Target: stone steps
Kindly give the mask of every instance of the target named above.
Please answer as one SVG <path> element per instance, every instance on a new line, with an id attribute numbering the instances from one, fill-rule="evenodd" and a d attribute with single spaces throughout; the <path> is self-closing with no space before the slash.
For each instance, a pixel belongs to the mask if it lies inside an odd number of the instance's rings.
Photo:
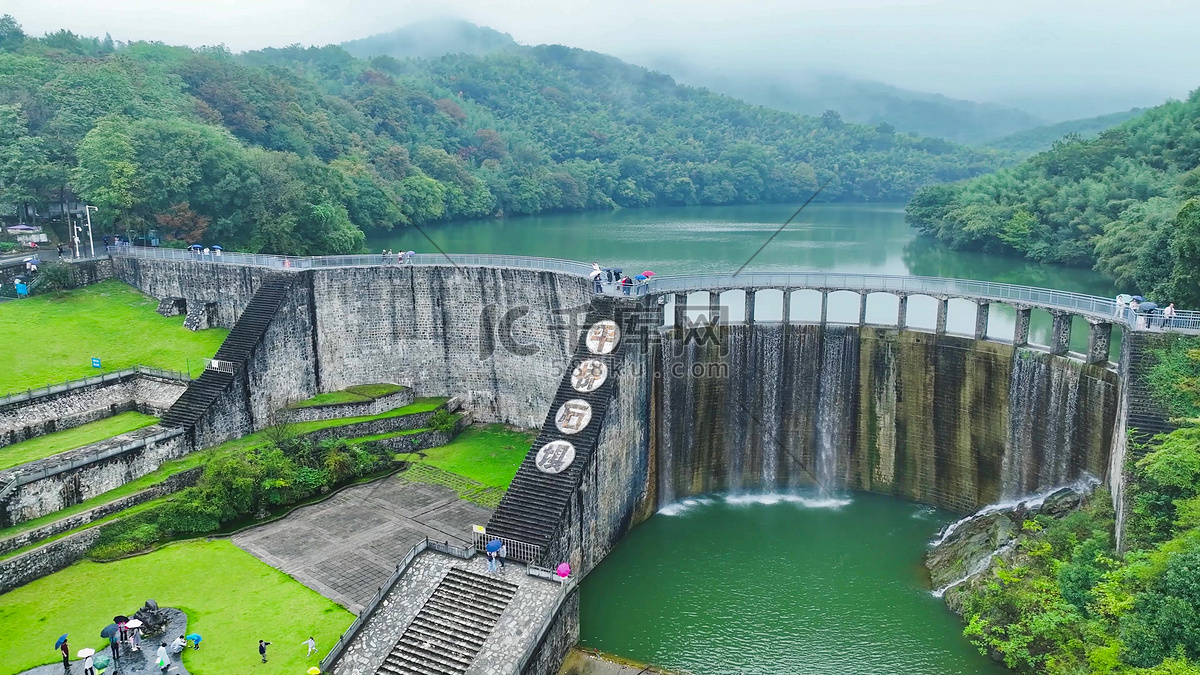
<path id="1" fill-rule="evenodd" d="M 592 355 L 586 346 L 586 334 L 582 336 L 570 363 L 572 368 L 584 359 L 598 359 L 608 366 L 609 374 L 604 384 L 592 392 L 580 393 L 572 387 L 570 369 L 564 374 L 541 431 L 519 468 L 517 473 L 486 528 L 488 539 L 493 536 L 531 544 L 543 550 L 551 541 L 581 479 L 582 472 L 595 448 L 622 360 L 626 341 L 637 338 L 628 334 L 627 326 L 622 326 L 622 336 L 614 351 L 607 355 Z M 575 448 L 575 459 L 569 467 L 557 474 L 545 474 L 536 465 L 536 457 L 540 448 L 550 441 L 568 440 Z M 577 434 L 564 434 L 557 429 L 555 419 L 561 405 L 570 399 L 581 399 L 591 404 L 592 416 L 588 425 Z M 618 320 L 617 301 L 611 298 L 599 297 L 592 301 L 585 327 L 605 319 Z M 541 560 L 522 560 L 522 552 L 510 547 L 509 556 L 527 563 L 539 563 Z"/>
<path id="2" fill-rule="evenodd" d="M 377 675 L 460 675 L 467 670 L 517 591 L 516 585 L 458 568 L 451 568 L 413 619 L 377 671 Z"/>
<path id="3" fill-rule="evenodd" d="M 270 275 L 265 278 L 215 355 L 216 360 L 233 362 L 235 372 L 243 367 L 262 337 L 281 305 L 294 280 L 289 275 Z M 212 404 L 233 382 L 234 373 L 205 370 L 176 401 L 162 418 L 162 426 L 190 428 L 196 423 Z"/>

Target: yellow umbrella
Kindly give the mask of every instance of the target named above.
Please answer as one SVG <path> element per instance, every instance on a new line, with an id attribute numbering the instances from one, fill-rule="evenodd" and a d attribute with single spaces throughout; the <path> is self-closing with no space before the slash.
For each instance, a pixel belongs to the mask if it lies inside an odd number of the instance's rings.
<path id="1" fill-rule="evenodd" d="M 307 670 L 308 675 L 320 675 L 321 672 L 318 666 L 313 666 Z"/>

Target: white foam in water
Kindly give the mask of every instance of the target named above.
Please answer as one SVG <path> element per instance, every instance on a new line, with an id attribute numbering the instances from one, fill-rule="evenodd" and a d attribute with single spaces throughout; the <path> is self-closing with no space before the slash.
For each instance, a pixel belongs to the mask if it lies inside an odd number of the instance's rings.
<path id="1" fill-rule="evenodd" d="M 836 509 L 850 504 L 853 500 L 847 499 L 840 499 L 832 497 L 821 497 L 811 498 L 793 494 L 775 493 L 755 494 L 731 495 L 725 496 L 724 500 L 727 504 L 736 505 L 749 505 L 753 504 L 770 505 L 782 503 L 794 504 L 806 508 L 815 508 Z"/>
<path id="2" fill-rule="evenodd" d="M 721 498 L 727 504 L 738 506 L 751 505 L 773 505 L 783 503 L 792 504 L 803 508 L 822 509 L 837 509 L 852 503 L 851 499 L 842 499 L 830 497 L 806 497 L 792 494 L 776 493 L 750 494 L 726 495 Z M 716 503 L 715 498 L 703 497 L 685 499 L 665 506 L 659 510 L 658 514 L 666 516 L 676 516 L 681 515 L 697 507 L 709 505 Z"/>
<path id="3" fill-rule="evenodd" d="M 700 497 L 702 498 L 691 498 L 682 500 L 668 505 L 659 510 L 658 514 L 669 516 L 674 516 L 681 515 L 698 506 L 710 505 L 714 503 L 713 499 Z"/>
<path id="4" fill-rule="evenodd" d="M 1067 487 L 1080 494 L 1088 494 L 1100 481 L 1089 474 L 1085 474 L 1081 478 L 1068 485 L 1057 486 L 1039 493 L 1019 499 L 1009 500 L 986 506 L 974 513 L 948 525 L 931 545 L 935 547 L 945 542 L 958 528 L 974 519 L 994 513 L 1014 509 L 1020 506 L 1028 509 L 1039 508 L 1044 502 L 1046 498 L 1062 489 Z"/>

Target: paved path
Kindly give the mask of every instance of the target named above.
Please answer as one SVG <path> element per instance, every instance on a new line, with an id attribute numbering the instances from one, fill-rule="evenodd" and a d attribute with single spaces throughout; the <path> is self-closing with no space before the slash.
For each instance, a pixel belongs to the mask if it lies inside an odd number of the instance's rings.
<path id="1" fill-rule="evenodd" d="M 260 526 L 234 536 L 234 544 L 357 614 L 383 584 L 415 543 L 426 537 L 459 545 L 468 545 L 472 525 L 486 523 L 491 514 L 490 510 L 459 498 L 456 492 L 447 487 L 405 481 L 401 473 L 382 480 L 346 489 L 326 501 L 298 509 L 281 520 Z"/>
<path id="2" fill-rule="evenodd" d="M 164 608 L 170 618 L 167 627 L 162 636 L 142 637 L 142 650 L 133 653 L 127 644 L 122 644 L 120 664 L 111 664 L 104 672 L 110 675 L 160 675 L 162 671 L 153 663 L 158 646 L 164 641 L 169 642 L 178 636 L 187 634 L 187 617 L 182 611 L 172 608 Z M 71 662 L 70 671 L 64 671 L 60 658 L 57 662 L 25 671 L 20 675 L 62 675 L 66 672 L 72 675 L 83 675 L 83 660 L 79 659 Z M 167 675 L 188 675 L 179 654 L 172 654 L 172 662 L 167 671 Z M 85 646 L 103 643 L 97 629 L 95 641 L 89 641 L 76 637 L 71 640 L 72 652 L 76 653 Z M 97 654 L 110 655 L 108 648 Z"/>

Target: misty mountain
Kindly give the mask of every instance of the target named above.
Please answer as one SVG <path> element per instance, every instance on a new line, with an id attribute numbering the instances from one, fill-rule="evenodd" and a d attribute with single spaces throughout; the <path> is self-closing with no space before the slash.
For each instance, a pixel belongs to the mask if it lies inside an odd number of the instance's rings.
<path id="1" fill-rule="evenodd" d="M 387 55 L 398 59 L 413 58 L 433 58 L 450 54 L 485 55 L 518 46 L 510 35 L 465 21 L 454 19 L 432 19 L 411 24 L 396 30 L 342 43 L 342 47 L 351 54 L 361 59 Z"/>
<path id="2" fill-rule="evenodd" d="M 1096 138 L 1101 132 L 1116 126 L 1145 112 L 1145 108 L 1135 108 L 1130 110 L 1076 120 L 1072 120 L 1021 131 L 986 143 L 986 147 L 1023 153 L 1035 153 L 1050 149 L 1054 142 L 1070 134 L 1075 134 L 1084 139 Z"/>
<path id="3" fill-rule="evenodd" d="M 705 87 L 757 104 L 805 115 L 819 115 L 830 109 L 837 111 L 848 121 L 874 125 L 886 122 L 900 131 L 938 137 L 967 144 L 977 144 L 1046 124 L 1046 120 L 1016 108 L 950 98 L 940 94 L 912 91 L 877 82 L 831 73 L 801 73 L 789 78 L 749 73 L 712 73 L 670 60 L 656 60 L 651 66 L 671 73 L 686 83 Z"/>

